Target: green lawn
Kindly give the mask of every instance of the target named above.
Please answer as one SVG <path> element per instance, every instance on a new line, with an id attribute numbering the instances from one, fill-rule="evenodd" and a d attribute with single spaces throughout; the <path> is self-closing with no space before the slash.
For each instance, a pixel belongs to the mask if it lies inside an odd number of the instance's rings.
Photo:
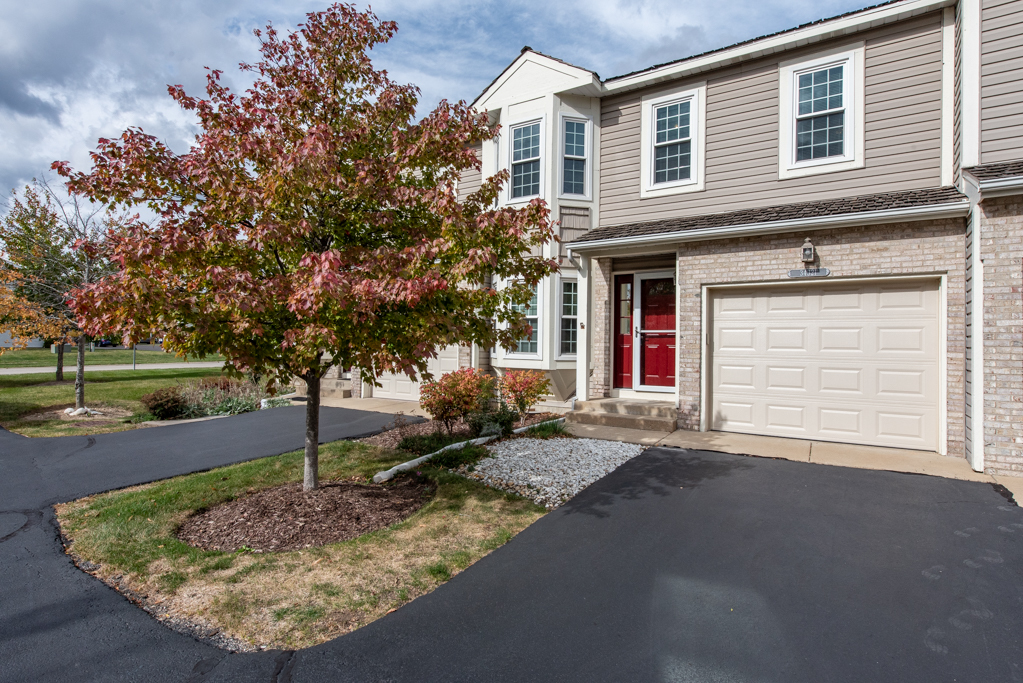
<path id="1" fill-rule="evenodd" d="M 29 367 L 56 367 L 57 355 L 48 348 L 6 351 L 0 358 L 0 368 Z M 86 365 L 115 364 L 132 364 L 132 351 L 128 349 L 108 349 L 98 348 L 94 351 L 86 351 Z M 138 364 L 183 362 L 187 360 L 162 351 L 138 350 L 136 360 Z M 77 353 L 73 350 L 65 350 L 64 366 L 75 365 Z M 188 359 L 192 361 L 210 361 L 223 362 L 224 358 L 219 355 L 211 355 L 201 359 Z"/>
<path id="2" fill-rule="evenodd" d="M 419 471 L 438 485 L 432 501 L 404 521 L 346 542 L 292 552 L 220 552 L 199 550 L 177 539 L 176 530 L 190 514 L 265 488 L 302 480 L 303 453 L 295 452 L 95 496 L 56 506 L 58 518 L 73 555 L 100 566 L 95 575 L 129 589 L 168 609 L 171 615 L 221 629 L 225 634 L 252 644 L 288 649 L 314 645 L 361 627 L 444 582 L 514 536 L 546 512 L 525 498 L 500 492 L 439 468 L 425 466 Z M 341 441 L 320 446 L 320 479 L 366 481 L 375 473 L 407 459 L 409 454 L 354 442 Z"/>
<path id="3" fill-rule="evenodd" d="M 49 409 L 63 408 L 74 405 L 74 391 L 73 376 L 60 383 L 54 382 L 52 374 L 0 375 L 0 427 L 28 436 L 58 436 L 89 433 L 102 433 L 129 429 L 135 426 L 118 419 L 116 424 L 87 429 L 59 420 L 23 420 L 23 416 Z M 200 377 L 217 375 L 221 370 L 212 368 L 193 368 L 195 369 L 98 371 L 86 374 L 86 404 L 90 407 L 98 405 L 116 406 L 137 413 L 144 412 L 139 398 L 157 389 Z"/>

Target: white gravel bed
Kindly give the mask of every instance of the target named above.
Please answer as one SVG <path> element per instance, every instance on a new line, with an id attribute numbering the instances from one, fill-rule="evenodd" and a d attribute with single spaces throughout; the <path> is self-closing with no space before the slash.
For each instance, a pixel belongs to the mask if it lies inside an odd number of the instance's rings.
<path id="1" fill-rule="evenodd" d="M 493 456 L 479 461 L 471 473 L 460 467 L 460 473 L 495 488 L 515 493 L 531 499 L 549 509 L 556 508 L 591 484 L 614 470 L 622 464 L 642 452 L 643 446 L 602 440 L 563 438 L 543 439 L 522 438 L 502 441 L 487 448 Z"/>

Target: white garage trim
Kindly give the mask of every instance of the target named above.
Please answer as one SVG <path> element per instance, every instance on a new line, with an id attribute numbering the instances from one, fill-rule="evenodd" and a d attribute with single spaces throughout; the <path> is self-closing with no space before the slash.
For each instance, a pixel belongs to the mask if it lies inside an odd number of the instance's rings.
<path id="1" fill-rule="evenodd" d="M 711 377 L 710 361 L 712 354 L 711 343 L 712 331 L 709 327 L 709 312 L 713 294 L 719 290 L 736 289 L 794 287 L 826 286 L 841 283 L 864 283 L 869 284 L 891 282 L 936 281 L 938 289 L 938 363 L 939 379 L 937 383 L 937 451 L 943 455 L 947 454 L 948 442 L 947 426 L 948 412 L 947 400 L 948 392 L 948 345 L 947 274 L 937 273 L 884 276 L 839 277 L 815 282 L 804 279 L 792 280 L 751 281 L 705 285 L 701 286 L 701 310 L 700 409 L 700 431 L 710 430 L 709 413 L 710 409 Z"/>

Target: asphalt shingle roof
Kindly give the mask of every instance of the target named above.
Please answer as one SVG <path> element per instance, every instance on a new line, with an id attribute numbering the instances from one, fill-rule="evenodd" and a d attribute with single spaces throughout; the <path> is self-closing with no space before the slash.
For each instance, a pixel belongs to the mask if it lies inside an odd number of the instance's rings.
<path id="1" fill-rule="evenodd" d="M 746 225 L 807 218 L 812 218 L 953 203 L 967 201 L 967 197 L 952 186 L 935 188 L 884 193 L 739 210 L 730 212 L 673 218 L 655 221 L 600 227 L 590 231 L 571 243 L 580 244 L 627 237 L 653 235 L 735 225 Z"/>
<path id="2" fill-rule="evenodd" d="M 993 180 L 1012 177 L 1023 176 L 1023 160 L 986 164 L 963 169 L 980 181 Z"/>

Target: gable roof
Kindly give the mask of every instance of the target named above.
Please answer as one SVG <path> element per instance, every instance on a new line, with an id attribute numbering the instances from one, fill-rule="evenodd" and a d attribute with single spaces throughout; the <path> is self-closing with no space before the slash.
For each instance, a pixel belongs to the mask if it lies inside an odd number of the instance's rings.
<path id="1" fill-rule="evenodd" d="M 527 45 L 520 50 L 520 54 L 507 65 L 474 99 L 469 106 L 473 106 L 505 76 L 512 68 L 516 64 L 521 60 L 523 55 L 530 53 L 549 59 L 564 65 L 593 75 L 599 82 L 600 78 L 597 72 L 570 63 L 562 59 L 537 51 Z"/>

